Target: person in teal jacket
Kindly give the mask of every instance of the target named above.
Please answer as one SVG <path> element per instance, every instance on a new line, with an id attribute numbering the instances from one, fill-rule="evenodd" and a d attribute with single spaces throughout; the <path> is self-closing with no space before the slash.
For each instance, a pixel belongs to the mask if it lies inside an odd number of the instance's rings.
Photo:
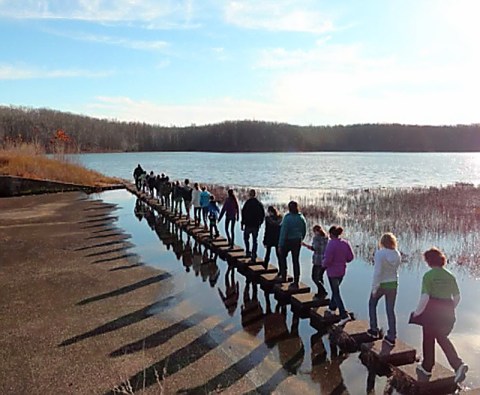
<path id="1" fill-rule="evenodd" d="M 300 276 L 300 271 L 299 256 L 302 242 L 306 235 L 306 221 L 303 215 L 299 211 L 297 202 L 291 201 L 288 205 L 289 212 L 284 217 L 281 224 L 279 241 L 280 259 L 279 263 L 280 269 L 280 273 L 279 275 L 285 282 L 287 277 L 287 256 L 290 251 L 292 255 L 293 274 L 294 280 L 292 287 L 298 287 Z"/>

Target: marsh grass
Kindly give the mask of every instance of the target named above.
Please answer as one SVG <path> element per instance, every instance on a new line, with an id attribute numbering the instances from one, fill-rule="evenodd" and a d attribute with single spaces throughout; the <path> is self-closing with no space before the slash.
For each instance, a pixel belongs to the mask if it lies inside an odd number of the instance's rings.
<path id="1" fill-rule="evenodd" d="M 40 180 L 46 180 L 100 187 L 108 185 L 121 183 L 122 181 L 116 178 L 108 177 L 79 165 L 68 160 L 65 155 L 60 154 L 50 158 L 46 156 L 41 146 L 32 142 L 11 142 L 4 145 L 0 152 L 0 175 L 8 175 L 28 178 Z"/>

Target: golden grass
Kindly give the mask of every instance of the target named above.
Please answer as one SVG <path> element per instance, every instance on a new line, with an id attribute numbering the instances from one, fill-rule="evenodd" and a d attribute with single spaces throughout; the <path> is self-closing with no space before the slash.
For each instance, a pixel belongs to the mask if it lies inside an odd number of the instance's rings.
<path id="1" fill-rule="evenodd" d="M 122 183 L 120 179 L 105 176 L 100 173 L 87 169 L 81 165 L 69 162 L 65 157 L 49 158 L 42 153 L 32 144 L 22 144 L 15 147 L 10 147 L 0 151 L 0 175 L 6 175 L 22 177 L 40 180 L 45 180 L 99 187 L 115 184 Z"/>

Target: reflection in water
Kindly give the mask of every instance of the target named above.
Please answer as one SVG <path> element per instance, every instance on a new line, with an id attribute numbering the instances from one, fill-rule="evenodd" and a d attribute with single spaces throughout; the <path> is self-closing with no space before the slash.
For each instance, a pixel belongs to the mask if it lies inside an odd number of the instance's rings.
<path id="1" fill-rule="evenodd" d="M 243 303 L 241 307 L 241 323 L 245 331 L 253 336 L 257 336 L 263 327 L 263 317 L 264 315 L 262 306 L 258 298 L 258 285 L 247 280 L 245 284 L 243 295 Z M 232 269 L 233 272 L 236 269 Z M 252 292 L 250 294 L 250 288 Z"/>
<path id="2" fill-rule="evenodd" d="M 233 316 L 238 305 L 239 293 L 239 285 L 238 281 L 235 281 L 235 267 L 229 266 L 225 274 L 225 294 L 219 287 L 218 290 L 219 295 L 229 315 Z"/>

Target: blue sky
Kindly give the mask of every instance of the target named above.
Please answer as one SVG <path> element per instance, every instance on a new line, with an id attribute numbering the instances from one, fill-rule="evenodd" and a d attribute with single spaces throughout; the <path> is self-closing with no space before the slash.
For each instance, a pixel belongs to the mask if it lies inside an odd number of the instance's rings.
<path id="1" fill-rule="evenodd" d="M 474 0 L 237 0 L 0 0 L 0 105 L 43 107 L 104 118 L 151 123 L 169 126 L 212 123 L 228 120 L 253 119 L 307 125 L 323 125 L 365 123 L 455 124 L 480 122 L 477 99 L 480 92 L 480 54 L 478 50 L 480 1 Z"/>

